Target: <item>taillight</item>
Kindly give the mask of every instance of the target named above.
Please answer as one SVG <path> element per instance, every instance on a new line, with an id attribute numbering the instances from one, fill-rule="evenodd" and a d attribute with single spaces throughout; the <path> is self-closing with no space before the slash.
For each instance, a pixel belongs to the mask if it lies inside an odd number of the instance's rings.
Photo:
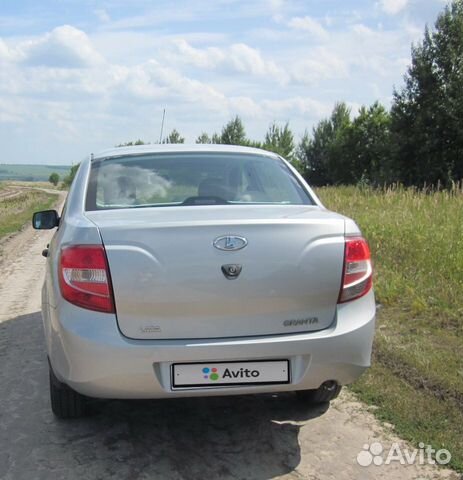
<path id="1" fill-rule="evenodd" d="M 372 269 L 370 252 L 368 244 L 364 238 L 360 237 L 347 237 L 345 243 L 344 263 L 342 284 L 338 302 L 341 303 L 356 299 L 368 293 L 372 286 Z"/>
<path id="2" fill-rule="evenodd" d="M 75 305 L 92 310 L 109 313 L 114 313 L 115 311 L 108 265 L 104 248 L 102 245 L 80 245 L 63 248 L 61 252 L 59 266 L 59 282 L 61 293 L 64 299 Z"/>

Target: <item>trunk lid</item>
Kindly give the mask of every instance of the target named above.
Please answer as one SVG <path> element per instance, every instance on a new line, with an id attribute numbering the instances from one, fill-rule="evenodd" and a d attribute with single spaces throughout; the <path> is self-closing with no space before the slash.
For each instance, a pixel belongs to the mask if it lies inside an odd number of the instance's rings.
<path id="1" fill-rule="evenodd" d="M 113 287 L 119 328 L 126 337 L 137 339 L 214 338 L 282 334 L 320 330 L 329 327 L 334 320 L 342 276 L 344 249 L 344 217 L 315 206 L 218 206 L 142 208 L 98 211 L 85 213 L 99 228 L 107 254 Z M 247 246 L 239 250 L 225 251 L 214 247 L 214 240 L 222 236 L 238 236 L 247 239 Z M 236 279 L 229 279 L 223 274 L 222 265 L 241 265 L 241 273 Z"/>

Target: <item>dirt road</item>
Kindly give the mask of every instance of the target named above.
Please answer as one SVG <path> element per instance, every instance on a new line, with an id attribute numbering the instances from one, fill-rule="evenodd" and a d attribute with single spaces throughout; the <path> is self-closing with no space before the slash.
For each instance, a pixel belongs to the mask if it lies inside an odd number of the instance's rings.
<path id="1" fill-rule="evenodd" d="M 58 421 L 52 416 L 49 406 L 46 360 L 40 314 L 40 292 L 45 262 L 41 252 L 51 238 L 49 232 L 36 232 L 29 227 L 3 246 L 2 273 L 0 281 L 0 480 L 65 480 L 122 479 L 126 480 L 179 479 L 281 479 L 407 479 L 461 478 L 445 470 L 415 465 L 404 466 L 396 461 L 388 465 L 361 467 L 356 459 L 366 443 L 380 442 L 384 448 L 384 460 L 392 443 L 398 442 L 402 450 L 411 448 L 383 429 L 369 412 L 349 394 L 343 394 L 328 410 L 326 406 L 310 409 L 298 403 L 293 394 L 171 400 L 167 401 L 100 401 L 95 405 L 96 413 L 87 419 L 76 421 Z"/>

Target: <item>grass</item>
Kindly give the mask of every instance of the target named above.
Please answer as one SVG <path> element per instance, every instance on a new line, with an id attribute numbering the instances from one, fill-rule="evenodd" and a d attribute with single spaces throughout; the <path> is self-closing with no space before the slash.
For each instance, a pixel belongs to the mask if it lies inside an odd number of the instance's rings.
<path id="1" fill-rule="evenodd" d="M 54 185 L 48 181 L 36 181 L 32 182 L 28 181 L 18 181 L 14 180 L 12 181 L 2 182 L 10 186 L 14 186 L 32 188 L 39 188 L 56 190 L 60 190 L 59 184 L 55 186 L 56 185 Z"/>
<path id="2" fill-rule="evenodd" d="M 23 225 L 31 221 L 32 215 L 34 211 L 49 209 L 56 202 L 57 196 L 40 191 L 34 190 L 25 190 L 18 195 L 10 198 L 2 198 L 0 195 L 0 239 L 21 229 Z M 0 191 L 5 190 L 5 185 L 0 182 Z"/>
<path id="3" fill-rule="evenodd" d="M 377 301 L 380 305 L 374 351 L 374 366 L 351 388 L 364 400 L 379 407 L 375 412 L 380 418 L 394 424 L 398 434 L 416 445 L 421 441 L 436 448 L 447 448 L 452 454 L 451 467 L 463 473 L 463 188 L 455 186 L 452 191 L 444 192 L 419 191 L 415 189 L 396 188 L 381 190 L 353 187 L 330 187 L 318 189 L 318 193 L 326 206 L 355 219 L 369 241 L 375 266 L 375 289 Z"/>

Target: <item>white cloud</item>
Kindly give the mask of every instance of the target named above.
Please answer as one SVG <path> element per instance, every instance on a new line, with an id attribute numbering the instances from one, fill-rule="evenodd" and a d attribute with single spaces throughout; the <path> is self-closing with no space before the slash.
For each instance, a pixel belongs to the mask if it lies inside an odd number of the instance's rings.
<path id="1" fill-rule="evenodd" d="M 108 13 L 105 9 L 97 9 L 93 11 L 95 12 L 94 13 L 100 21 L 100 22 L 105 23 L 107 23 L 111 21 L 110 15 Z"/>
<path id="2" fill-rule="evenodd" d="M 203 69 L 215 69 L 238 72 L 244 74 L 259 76 L 266 76 L 271 79 L 283 83 L 288 79 L 283 69 L 277 66 L 274 61 L 265 59 L 262 55 L 260 51 L 243 43 L 236 43 L 226 47 L 209 47 L 201 49 L 193 47 L 185 39 L 174 39 L 171 45 L 163 55 L 166 60 L 173 59 L 180 63 L 193 65 L 198 68 Z"/>
<path id="3" fill-rule="evenodd" d="M 3 61 L 10 61 L 14 60 L 14 52 L 12 52 L 5 42 L 0 38 L 0 62 Z"/>
<path id="4" fill-rule="evenodd" d="M 52 103 L 58 100 L 65 101 L 69 105 L 79 105 L 89 101 L 93 101 L 92 108 L 111 108 L 114 104 L 122 102 L 131 105 L 148 105 L 153 102 L 174 103 L 178 102 L 194 104 L 205 110 L 218 111 L 226 110 L 231 103 L 224 94 L 212 86 L 187 76 L 164 64 L 153 59 L 134 66 L 104 63 L 96 63 L 86 68 L 74 68 L 74 63 L 65 68 L 62 61 L 59 68 L 28 63 L 25 69 L 21 63 L 10 62 L 0 69 L 0 100 L 4 94 L 8 97 L 12 95 L 38 98 Z M 2 115 L 3 121 L 11 117 L 10 113 Z M 55 116 L 55 120 L 63 121 Z M 23 62 L 27 60 L 23 56 Z"/>
<path id="5" fill-rule="evenodd" d="M 269 9 L 272 14 L 272 17 L 273 21 L 278 23 L 283 20 L 283 16 L 284 8 L 288 2 L 284 0 L 267 0 L 264 4 L 268 5 Z"/>
<path id="6" fill-rule="evenodd" d="M 402 22 L 397 29 L 383 30 L 381 27 L 377 29 L 373 29 L 361 23 L 357 23 L 351 26 L 348 32 L 344 33 L 343 48 L 345 53 L 340 49 L 340 54 L 348 62 L 351 72 L 355 70 L 362 72 L 365 77 L 380 76 L 386 79 L 391 77 L 391 87 L 394 81 L 400 80 L 405 70 L 404 59 L 407 59 L 405 64 L 409 64 L 409 57 L 410 45 L 415 39 L 416 31 L 406 27 Z"/>
<path id="7" fill-rule="evenodd" d="M 409 0 L 380 0 L 379 4 L 382 10 L 386 13 L 391 15 L 395 15 L 402 11 L 402 10 L 406 8 L 407 5 Z"/>
<path id="8" fill-rule="evenodd" d="M 196 16 L 196 15 L 193 11 L 186 8 L 179 8 L 179 6 L 173 2 L 171 4 L 167 2 L 164 7 L 159 6 L 151 12 L 148 11 L 141 15 L 137 15 L 130 17 L 124 17 L 120 19 L 109 22 L 105 28 L 111 30 L 116 30 L 125 31 L 134 29 L 138 29 L 157 26 L 158 25 L 169 24 L 169 22 L 185 22 L 193 20 Z"/>
<path id="9" fill-rule="evenodd" d="M 24 120 L 25 112 L 23 106 L 18 104 L 18 102 L 14 99 L 0 98 L 0 123 L 22 123 Z"/>
<path id="10" fill-rule="evenodd" d="M 268 110 L 271 114 L 278 115 L 285 114 L 289 116 L 295 113 L 302 115 L 308 115 L 314 118 L 318 118 L 329 115 L 332 106 L 311 98 L 305 97 L 293 97 L 280 100 L 264 100 L 262 103 L 263 108 Z"/>
<path id="11" fill-rule="evenodd" d="M 200 81 L 187 77 L 168 67 L 163 66 L 155 60 L 151 60 L 139 68 L 148 76 L 148 81 L 153 87 L 163 89 L 166 97 L 178 98 L 184 101 L 201 105 L 204 108 L 218 109 L 222 108 L 226 102 L 225 96 L 216 89 L 209 85 Z"/>
<path id="12" fill-rule="evenodd" d="M 307 32 L 314 37 L 320 40 L 326 40 L 329 38 L 329 34 L 321 24 L 316 20 L 309 16 L 303 17 L 294 17 L 288 22 L 288 26 L 293 29 L 300 30 Z"/>
<path id="13" fill-rule="evenodd" d="M 257 50 L 242 43 L 231 45 L 229 52 L 229 61 L 235 70 L 245 73 L 250 73 L 256 75 L 279 75 L 280 71 L 274 62 L 264 60 L 260 52 Z"/>
<path id="14" fill-rule="evenodd" d="M 88 37 L 84 32 L 74 27 L 68 25 L 64 25 L 56 28 L 50 32 L 39 38 L 22 43 L 17 47 L 23 63 L 33 66 L 40 66 L 64 68 L 81 68 L 91 66 L 103 62 L 102 56 L 96 51 Z"/>
<path id="15" fill-rule="evenodd" d="M 283 0 L 268 0 L 268 3 L 270 7 L 273 12 L 279 12 L 283 7 L 285 3 L 285 1 Z"/>
<path id="16" fill-rule="evenodd" d="M 171 46 L 166 53 L 166 57 L 173 53 L 175 59 L 184 63 L 193 65 L 200 68 L 210 69 L 215 68 L 220 64 L 225 61 L 226 57 L 224 52 L 219 48 L 213 47 L 208 47 L 204 49 L 199 49 L 192 46 L 184 39 L 174 39 Z"/>
<path id="17" fill-rule="evenodd" d="M 360 23 L 355 23 L 351 28 L 352 31 L 356 34 L 361 37 L 364 37 L 365 41 L 368 37 L 370 37 L 374 36 L 376 32 L 370 28 Z"/>
<path id="18" fill-rule="evenodd" d="M 239 115 L 244 115 L 248 117 L 257 117 L 261 116 L 263 112 L 261 106 L 257 104 L 254 100 L 248 97 L 241 96 L 239 97 L 231 97 L 228 102 L 228 107 L 230 111 Z"/>
<path id="19" fill-rule="evenodd" d="M 316 84 L 324 79 L 345 78 L 349 75 L 349 67 L 346 59 L 342 58 L 335 50 L 324 47 L 318 47 L 309 51 L 305 59 L 295 62 L 290 70 L 291 78 L 293 82 L 304 84 Z"/>

